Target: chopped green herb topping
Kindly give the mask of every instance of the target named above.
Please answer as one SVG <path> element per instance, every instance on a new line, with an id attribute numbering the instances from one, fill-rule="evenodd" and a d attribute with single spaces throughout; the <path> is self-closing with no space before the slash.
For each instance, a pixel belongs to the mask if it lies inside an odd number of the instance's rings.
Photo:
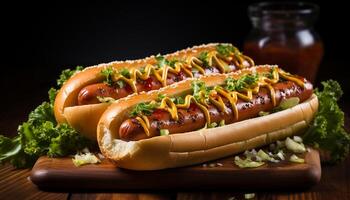
<path id="1" fill-rule="evenodd" d="M 192 81 L 191 86 L 193 91 L 193 95 L 196 100 L 199 101 L 204 98 L 204 99 L 208 99 L 209 97 L 209 93 L 210 89 L 206 87 L 205 82 L 199 81 Z"/>
<path id="2" fill-rule="evenodd" d="M 273 79 L 273 73 L 275 69 L 275 67 L 272 67 L 269 72 L 266 72 L 262 74 L 263 76 L 269 78 L 269 79 Z"/>
<path id="3" fill-rule="evenodd" d="M 145 67 L 141 67 L 140 70 L 140 71 L 143 75 L 145 72 Z"/>
<path id="4" fill-rule="evenodd" d="M 130 115 L 131 117 L 135 117 L 141 115 L 151 115 L 154 110 L 156 109 L 157 105 L 158 104 L 152 103 L 141 103 L 137 105 L 130 111 Z"/>
<path id="5" fill-rule="evenodd" d="M 157 100 L 160 101 L 167 96 L 164 94 L 159 93 L 157 97 Z"/>
<path id="6" fill-rule="evenodd" d="M 175 63 L 178 62 L 179 62 L 179 61 L 175 59 L 171 60 L 166 59 L 165 57 L 159 54 L 154 58 L 157 60 L 157 65 L 159 68 L 163 68 L 166 64 L 167 65 L 173 68 L 175 67 Z"/>
<path id="7" fill-rule="evenodd" d="M 208 52 L 204 51 L 206 52 L 201 52 L 198 58 L 198 59 L 202 61 L 204 66 L 207 67 L 209 67 L 209 61 Z"/>
<path id="8" fill-rule="evenodd" d="M 185 102 L 184 98 L 180 96 L 178 97 L 176 97 L 172 98 L 172 101 L 176 104 L 184 104 Z"/>
<path id="9" fill-rule="evenodd" d="M 130 78 L 131 75 L 129 70 L 125 68 L 123 68 L 120 72 L 120 74 L 126 78 Z"/>
<path id="10" fill-rule="evenodd" d="M 112 78 L 115 73 L 114 69 L 110 66 L 101 70 L 101 73 L 105 78 L 104 84 L 105 83 L 109 85 L 113 85 L 113 83 Z"/>
<path id="11" fill-rule="evenodd" d="M 259 79 L 259 75 L 256 73 L 254 74 L 246 74 L 242 76 L 238 79 L 234 79 L 230 77 L 226 79 L 225 83 L 226 85 L 225 89 L 226 88 L 229 91 L 240 91 L 246 88 L 248 88 L 256 84 Z"/>
<path id="12" fill-rule="evenodd" d="M 219 54 L 226 57 L 230 55 L 232 53 L 236 54 L 238 52 L 237 48 L 236 48 L 233 46 L 229 44 L 220 44 L 216 46 L 216 49 Z"/>

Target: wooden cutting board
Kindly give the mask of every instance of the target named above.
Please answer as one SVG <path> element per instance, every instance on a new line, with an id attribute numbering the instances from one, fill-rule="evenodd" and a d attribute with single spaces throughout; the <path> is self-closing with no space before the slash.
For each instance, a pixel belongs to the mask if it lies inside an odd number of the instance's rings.
<path id="1" fill-rule="evenodd" d="M 264 189 L 290 189 L 310 187 L 320 181 L 321 175 L 321 168 L 319 154 L 317 150 L 312 150 L 309 152 L 305 153 L 305 163 L 301 164 L 296 164 L 286 161 L 278 163 L 269 163 L 259 168 L 247 169 L 240 169 L 234 163 L 234 156 L 229 157 L 208 163 L 194 166 L 180 168 L 152 171 L 135 171 L 120 169 L 105 159 L 99 164 L 94 164 L 77 167 L 73 164 L 71 158 L 55 158 L 41 157 L 36 163 L 32 170 L 30 178 L 39 187 L 45 189 L 104 189 L 135 190 L 146 189 L 151 190 L 170 189 L 241 189 L 245 190 Z"/>

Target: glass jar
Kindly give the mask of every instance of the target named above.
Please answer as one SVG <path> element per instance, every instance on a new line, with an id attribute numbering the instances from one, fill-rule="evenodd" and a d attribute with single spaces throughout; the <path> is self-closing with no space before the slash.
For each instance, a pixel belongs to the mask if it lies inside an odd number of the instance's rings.
<path id="1" fill-rule="evenodd" d="M 311 3 L 293 2 L 263 2 L 250 5 L 248 8 L 248 13 L 253 26 L 252 30 L 244 43 L 244 53 L 254 59 L 256 64 L 276 64 L 288 72 L 300 75 L 305 77 L 312 82 L 314 82 L 317 74 L 317 71 L 323 55 L 323 44 L 319 36 L 313 28 L 314 23 L 318 17 L 319 9 L 317 5 Z"/>

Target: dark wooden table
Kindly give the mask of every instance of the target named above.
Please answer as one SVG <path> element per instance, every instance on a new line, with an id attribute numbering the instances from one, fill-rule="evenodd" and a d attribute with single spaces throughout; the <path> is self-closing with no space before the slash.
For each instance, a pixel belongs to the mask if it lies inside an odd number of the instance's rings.
<path id="1" fill-rule="evenodd" d="M 296 191 L 291 188 L 287 191 L 238 191 L 234 188 L 224 191 L 220 191 L 220 188 L 213 188 L 212 190 L 204 191 L 172 191 L 163 192 L 151 191 L 153 192 L 145 191 L 92 191 L 40 191 L 29 179 L 30 169 L 18 170 L 7 164 L 0 167 L 0 199 L 70 199 L 74 200 L 83 199 L 128 199 L 135 200 L 139 199 L 146 200 L 158 200 L 169 199 L 190 200 L 211 199 L 216 200 L 227 199 L 231 200 L 236 199 L 244 199 L 244 193 L 256 193 L 255 199 L 291 199 L 295 200 L 304 199 L 322 199 L 326 200 L 333 199 L 340 199 L 338 200 L 350 199 L 350 156 L 343 163 L 336 165 L 322 165 L 322 177 L 320 183 L 313 187 L 306 190 Z M 2 134 L 6 133 L 10 133 L 14 134 L 17 126 L 20 122 L 26 119 L 28 112 L 34 108 L 39 99 L 35 99 L 31 101 L 23 102 L 14 100 L 13 107 L 2 109 L 0 117 L 0 130 Z M 344 111 L 349 114 L 350 103 L 347 103 L 342 105 Z M 348 116 L 346 120 L 347 127 L 349 127 L 350 121 Z"/>

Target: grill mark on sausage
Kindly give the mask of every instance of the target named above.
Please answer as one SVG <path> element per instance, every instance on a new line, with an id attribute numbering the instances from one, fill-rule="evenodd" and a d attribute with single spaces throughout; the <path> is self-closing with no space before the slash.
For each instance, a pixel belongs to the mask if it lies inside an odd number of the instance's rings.
<path id="1" fill-rule="evenodd" d="M 229 102 L 226 98 L 222 98 L 226 107 L 226 112 L 222 112 L 217 108 L 210 103 L 208 109 L 212 123 L 213 122 L 219 123 L 221 120 L 225 120 L 225 123 L 228 124 L 247 119 L 257 117 L 260 111 L 269 111 L 273 109 L 272 101 L 269 92 L 266 88 L 261 88 L 259 92 L 253 95 L 253 99 L 247 102 L 239 98 L 237 104 L 238 113 L 238 120 L 236 120 Z M 163 118 L 159 121 L 154 121 L 152 115 L 148 116 L 149 119 L 152 125 L 149 130 L 152 136 L 160 135 L 159 134 L 160 129 L 168 129 L 171 134 L 192 131 L 202 128 L 206 122 L 205 115 L 201 109 L 192 102 L 188 110 L 182 109 L 178 109 L 179 121 L 172 120 L 168 112 L 162 112 Z M 283 98 L 295 97 L 295 96 L 300 98 L 301 102 L 309 98 L 312 94 L 312 87 L 311 83 L 304 89 L 290 81 L 284 81 L 286 82 L 274 84 L 273 86 L 275 90 L 277 106 Z M 139 132 L 137 134 L 133 133 L 129 133 L 132 135 L 144 135 L 144 138 L 147 138 L 142 129 L 132 129 Z M 136 138 L 142 138 L 141 136 Z"/>

